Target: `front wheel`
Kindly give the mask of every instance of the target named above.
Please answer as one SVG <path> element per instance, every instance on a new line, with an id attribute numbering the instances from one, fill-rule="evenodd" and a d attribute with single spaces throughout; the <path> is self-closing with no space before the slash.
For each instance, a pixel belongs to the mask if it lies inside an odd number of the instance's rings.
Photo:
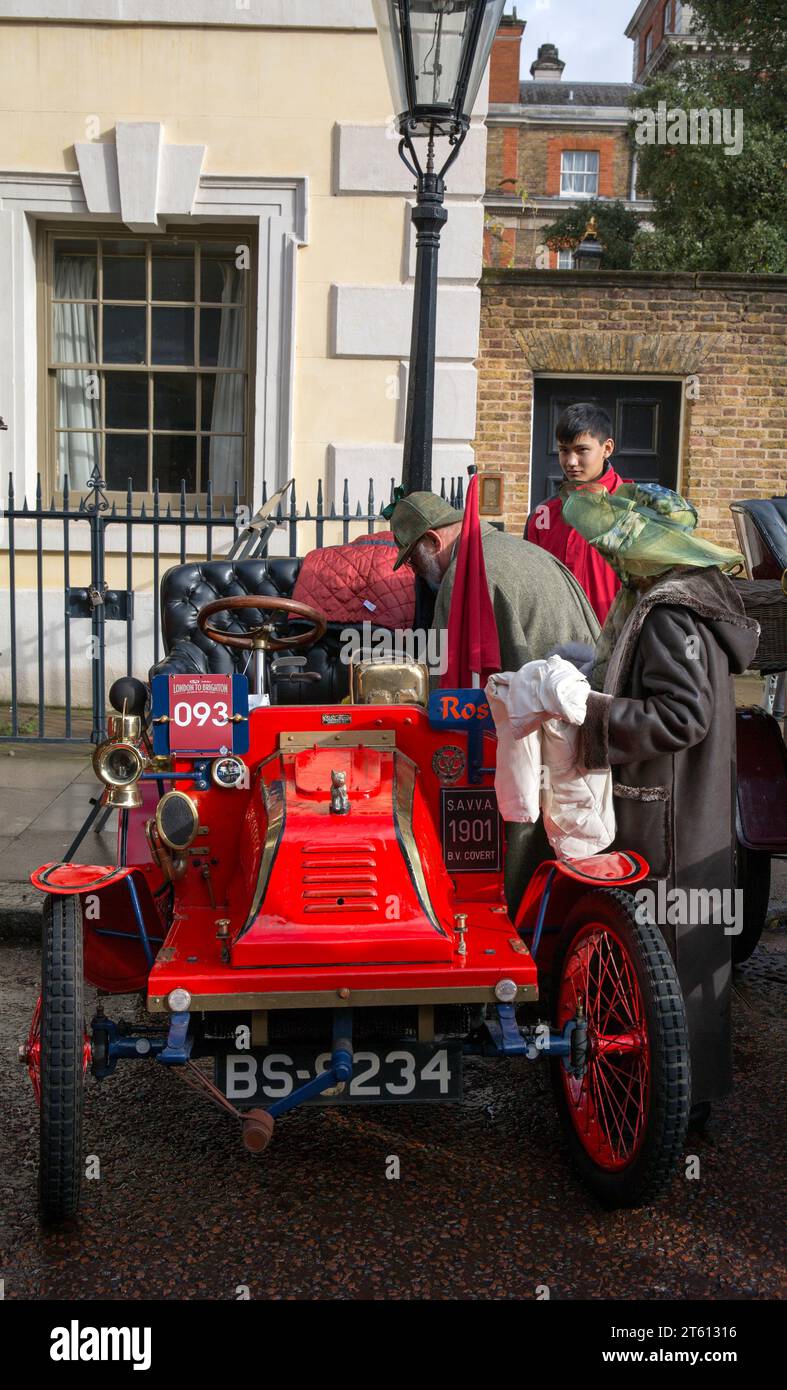
<path id="1" fill-rule="evenodd" d="M 637 1206 L 655 1201 L 664 1193 L 676 1169 L 685 1141 L 690 1102 L 690 1062 L 684 1001 L 672 959 L 661 933 L 624 890 L 606 889 L 587 892 L 568 913 L 555 955 L 551 987 L 557 1030 L 579 1014 L 586 1016 L 588 1043 L 584 1072 L 577 1076 L 558 1059 L 551 1061 L 553 1088 L 575 1166 L 589 1189 L 608 1207 Z"/>
<path id="2" fill-rule="evenodd" d="M 40 1145 L 39 1194 L 42 1219 L 49 1224 L 74 1216 L 78 1210 L 83 1162 L 82 1143 L 84 1074 L 89 1056 L 89 1043 L 84 1032 L 82 922 L 78 896 L 47 896 L 43 913 L 42 952 L 42 987 L 40 1003 L 40 1038 L 38 1049 L 40 1064 Z"/>

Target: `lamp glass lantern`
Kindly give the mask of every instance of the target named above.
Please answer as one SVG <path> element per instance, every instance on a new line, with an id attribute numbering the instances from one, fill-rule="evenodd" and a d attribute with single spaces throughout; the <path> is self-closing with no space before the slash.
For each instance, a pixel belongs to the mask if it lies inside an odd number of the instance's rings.
<path id="1" fill-rule="evenodd" d="M 373 0 L 375 19 L 381 41 L 388 80 L 400 133 L 412 136 L 446 135 L 455 136 L 469 126 L 470 117 L 506 0 Z"/>
<path id="2" fill-rule="evenodd" d="M 415 179 L 416 200 L 412 209 L 416 254 L 409 374 L 403 449 L 403 485 L 406 492 L 431 489 L 439 240 L 448 213 L 444 203 L 446 173 L 457 157 L 470 126 L 471 114 L 504 8 L 504 0 L 373 0 L 375 19 L 380 39 L 400 138 L 399 155 Z M 436 137 L 447 137 L 448 151 L 441 168 L 435 157 Z M 422 164 L 415 146 L 415 137 L 426 137 L 426 157 Z"/>
<path id="3" fill-rule="evenodd" d="M 576 270 L 591 271 L 600 269 L 604 254 L 605 248 L 598 238 L 596 220 L 593 216 L 587 225 L 581 241 L 574 251 L 574 263 Z"/>

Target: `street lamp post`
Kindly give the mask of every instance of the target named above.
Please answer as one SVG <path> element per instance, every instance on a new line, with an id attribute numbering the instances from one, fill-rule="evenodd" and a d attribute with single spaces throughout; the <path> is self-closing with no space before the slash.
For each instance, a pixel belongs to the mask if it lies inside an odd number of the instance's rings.
<path id="1" fill-rule="evenodd" d="M 400 139 L 399 155 L 416 180 L 416 202 L 411 215 L 416 231 L 416 265 L 402 481 L 405 492 L 431 489 L 439 236 L 447 218 L 444 176 L 458 154 L 468 130 L 473 107 L 504 6 L 504 0 L 373 0 L 376 24 L 381 41 Z M 446 137 L 450 147 L 441 167 L 436 168 L 436 139 Z M 416 149 L 416 140 L 426 140 L 426 158 L 422 164 Z"/>
<path id="2" fill-rule="evenodd" d="M 574 251 L 574 262 L 575 268 L 585 271 L 591 271 L 600 269 L 605 249 L 598 239 L 597 221 L 594 215 L 587 224 L 582 240 Z"/>

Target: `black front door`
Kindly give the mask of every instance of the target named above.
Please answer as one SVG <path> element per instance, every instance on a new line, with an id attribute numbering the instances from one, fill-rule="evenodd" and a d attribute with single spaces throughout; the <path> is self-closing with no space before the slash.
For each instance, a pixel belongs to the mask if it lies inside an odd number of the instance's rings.
<path id="1" fill-rule="evenodd" d="M 558 457 L 555 427 L 560 414 L 570 405 L 586 401 L 605 409 L 612 421 L 615 448 L 612 463 L 619 475 L 632 480 L 656 482 L 671 489 L 676 487 L 678 467 L 681 382 L 650 381 L 640 378 L 609 380 L 602 378 L 536 378 L 534 384 L 533 445 L 530 499 L 530 510 L 554 496 L 563 480 Z"/>

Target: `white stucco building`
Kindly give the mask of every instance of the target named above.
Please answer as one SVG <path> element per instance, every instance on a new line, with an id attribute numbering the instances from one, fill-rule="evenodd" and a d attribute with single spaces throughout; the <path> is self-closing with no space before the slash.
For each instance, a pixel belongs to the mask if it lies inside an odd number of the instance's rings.
<path id="1" fill-rule="evenodd" d="M 379 501 L 400 478 L 414 267 L 410 206 L 414 182 L 399 159 L 386 78 L 370 0 L 0 0 L 0 418 L 0 498 L 12 474 L 16 497 L 33 499 L 39 473 L 45 499 L 60 502 L 66 473 L 73 497 L 96 467 L 120 507 L 131 477 L 134 503 L 148 502 L 157 477 L 163 506 L 185 486 L 189 506 L 204 502 L 208 478 L 215 496 L 256 508 L 263 492 L 294 476 L 300 509 L 323 481 L 325 506 L 340 505 L 344 479 L 349 479 L 351 504 L 366 506 L 371 478 Z M 449 175 L 438 312 L 434 481 L 465 474 L 473 455 L 485 172 L 485 82 L 462 153 Z M 47 700 L 62 698 L 63 526 L 48 519 L 43 526 Z M 150 536 L 137 527 L 134 586 L 138 670 L 148 659 L 153 608 Z M 17 614 L 35 602 L 37 541 L 32 523 L 16 527 Z M 87 528 L 73 528 L 70 584 L 88 582 Z M 122 528 L 108 538 L 108 580 L 126 588 Z M 7 695 L 8 610 L 0 603 L 3 695 Z M 114 627 L 109 642 L 122 668 L 122 630 Z M 20 665 L 20 679 L 36 685 L 32 661 Z M 177 539 L 162 535 L 163 564 Z"/>

